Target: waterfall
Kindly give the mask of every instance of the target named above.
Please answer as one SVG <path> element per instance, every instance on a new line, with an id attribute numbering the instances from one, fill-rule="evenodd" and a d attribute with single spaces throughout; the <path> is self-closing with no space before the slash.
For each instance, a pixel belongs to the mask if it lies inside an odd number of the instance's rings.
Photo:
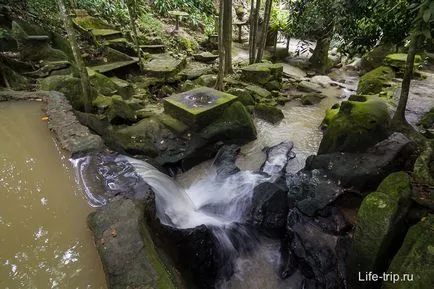
<path id="1" fill-rule="evenodd" d="M 236 222 L 242 222 L 251 199 L 254 187 L 261 183 L 271 178 L 265 175 L 248 171 L 242 171 L 234 174 L 228 177 L 223 180 L 217 179 L 215 175 L 210 175 L 200 180 L 186 189 L 181 188 L 173 179 L 159 171 L 149 164 L 143 161 L 123 156 L 119 156 L 119 161 L 126 160 L 133 166 L 136 172 L 145 182 L 151 186 L 155 194 L 156 198 L 157 215 L 163 224 L 169 225 L 181 229 L 192 228 L 201 225 L 206 225 L 220 227 Z"/>

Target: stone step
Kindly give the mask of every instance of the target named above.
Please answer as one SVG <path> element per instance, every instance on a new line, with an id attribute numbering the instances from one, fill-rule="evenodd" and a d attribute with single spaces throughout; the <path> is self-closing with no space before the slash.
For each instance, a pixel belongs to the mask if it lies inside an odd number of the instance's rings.
<path id="1" fill-rule="evenodd" d="M 169 77 L 174 75 L 180 71 L 185 67 L 186 63 L 186 57 L 176 58 L 168 54 L 154 54 L 152 60 L 144 64 L 143 70 L 148 76 L 159 77 Z"/>
<path id="2" fill-rule="evenodd" d="M 98 40 L 107 40 L 122 39 L 122 33 L 119 31 L 111 29 L 94 29 L 92 30 L 91 31 L 92 35 Z"/>
<path id="3" fill-rule="evenodd" d="M 140 45 L 140 47 L 143 52 L 147 52 L 152 54 L 156 54 L 165 52 L 165 45 L 161 44 L 152 44 L 148 45 Z"/>
<path id="4" fill-rule="evenodd" d="M 90 67 L 89 68 L 95 71 L 103 74 L 128 66 L 138 63 L 139 60 L 135 58 L 130 59 L 132 60 L 121 61 L 104 64 Z"/>

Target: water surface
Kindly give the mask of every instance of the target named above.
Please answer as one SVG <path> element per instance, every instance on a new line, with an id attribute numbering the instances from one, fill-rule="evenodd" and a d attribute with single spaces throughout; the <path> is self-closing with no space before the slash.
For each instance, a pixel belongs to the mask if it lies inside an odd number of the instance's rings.
<path id="1" fill-rule="evenodd" d="M 92 210 L 76 182 L 69 161 L 60 151 L 47 128 L 46 121 L 42 120 L 41 103 L 35 102 L 0 102 L 0 269 L 0 288 L 42 288 L 107 288 L 100 260 L 93 242 L 93 237 L 86 225 L 86 217 Z"/>

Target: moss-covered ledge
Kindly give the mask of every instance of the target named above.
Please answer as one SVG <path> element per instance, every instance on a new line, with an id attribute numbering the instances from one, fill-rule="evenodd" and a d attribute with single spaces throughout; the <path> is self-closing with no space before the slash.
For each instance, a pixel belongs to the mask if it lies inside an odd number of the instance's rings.
<path id="1" fill-rule="evenodd" d="M 62 149 L 64 149 L 71 155 L 83 152 L 87 152 L 99 149 L 103 147 L 103 141 L 98 135 L 92 134 L 88 128 L 80 123 L 73 112 L 73 108 L 72 107 L 64 95 L 58 92 L 52 91 L 19 92 L 17 91 L 0 91 L 0 101 L 19 100 L 34 100 L 43 101 L 45 104 L 44 110 L 45 108 L 48 118 L 48 127 L 54 134 Z"/>

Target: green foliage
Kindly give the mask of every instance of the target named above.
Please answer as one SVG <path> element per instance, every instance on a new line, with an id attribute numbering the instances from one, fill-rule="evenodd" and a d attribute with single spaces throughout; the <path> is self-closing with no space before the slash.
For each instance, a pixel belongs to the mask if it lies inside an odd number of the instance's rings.
<path id="1" fill-rule="evenodd" d="M 189 16 L 185 19 L 190 26 L 197 27 L 201 27 L 204 31 L 209 31 L 213 29 L 214 23 L 213 15 L 216 13 L 214 5 L 212 0 L 152 0 L 152 4 L 158 13 L 164 16 L 167 16 L 169 11 L 176 10 L 188 12 Z"/>
<path id="2" fill-rule="evenodd" d="M 278 1 L 273 1 L 276 3 L 273 3 L 271 11 L 269 27 L 270 31 L 288 31 L 288 23 L 289 11 L 287 10 L 282 10 L 279 8 Z"/>
<path id="3" fill-rule="evenodd" d="M 312 39 L 324 38 L 324 34 L 330 31 L 330 26 L 333 26 L 336 16 L 336 8 L 337 0 L 296 0 L 288 2 L 289 8 L 289 14 L 288 23 L 286 27 L 288 35 L 305 39 Z"/>
<path id="4" fill-rule="evenodd" d="M 106 19 L 112 21 L 116 21 L 123 25 L 127 25 L 129 23 L 129 19 L 127 7 L 125 1 L 118 0 L 118 1 L 94 0 L 78 0 L 76 5 L 80 8 L 85 9 L 92 14 L 96 15 L 100 15 Z"/>
<path id="5" fill-rule="evenodd" d="M 10 35 L 9 34 L 8 30 L 5 29 L 0 27 L 0 39 L 5 38 L 6 38 Z"/>

